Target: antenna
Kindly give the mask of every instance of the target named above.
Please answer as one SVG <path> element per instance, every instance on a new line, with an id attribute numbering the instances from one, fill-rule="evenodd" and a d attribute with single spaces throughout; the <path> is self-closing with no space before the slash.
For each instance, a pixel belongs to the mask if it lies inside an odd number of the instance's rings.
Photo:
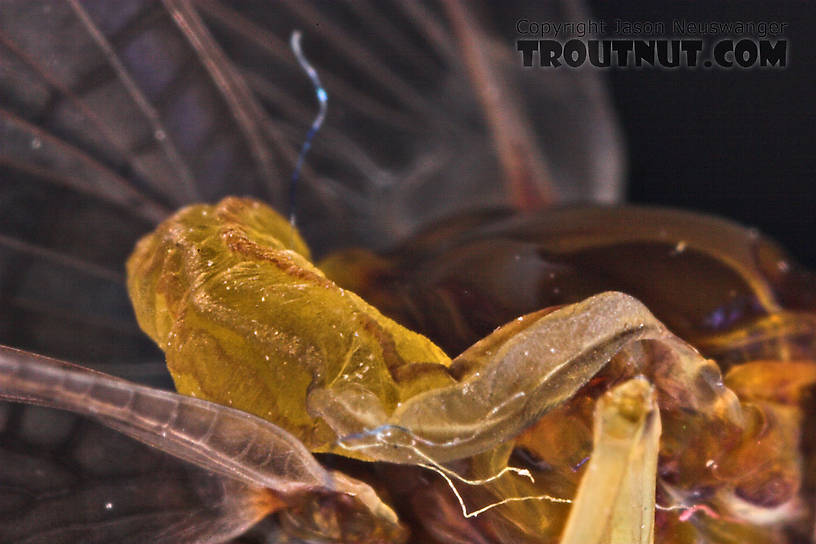
<path id="1" fill-rule="evenodd" d="M 289 217 L 290 223 L 294 228 L 296 221 L 296 187 L 305 158 L 311 146 L 312 139 L 320 128 L 326 116 L 328 96 L 322 84 L 316 71 L 306 58 L 301 48 L 301 33 L 298 29 L 291 34 L 290 45 L 298 62 L 313 83 L 319 104 L 319 112 L 309 129 L 307 133 L 290 180 L 289 203 Z"/>

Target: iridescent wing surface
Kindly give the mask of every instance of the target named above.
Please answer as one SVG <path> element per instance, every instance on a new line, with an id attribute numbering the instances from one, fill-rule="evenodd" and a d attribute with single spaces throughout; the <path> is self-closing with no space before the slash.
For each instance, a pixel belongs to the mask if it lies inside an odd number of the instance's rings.
<path id="1" fill-rule="evenodd" d="M 54 1 L 4 0 L 0 6 L 0 278 L 0 342 L 58 357 L 159 387 L 170 386 L 160 354 L 137 329 L 125 294 L 123 264 L 136 239 L 181 204 L 233 194 L 256 195 L 283 209 L 287 200 L 287 183 L 299 146 L 314 113 L 313 92 L 286 45 L 292 29 L 304 30 L 304 48 L 319 70 L 330 94 L 329 120 L 314 146 L 299 191 L 298 221 L 319 252 L 345 244 L 388 245 L 436 216 L 478 205 L 505 205 L 512 199 L 502 178 L 523 178 L 529 166 L 512 168 L 495 150 L 496 126 L 480 93 L 487 81 L 461 62 L 466 53 L 488 66 L 488 75 L 504 82 L 504 101 L 511 105 L 520 131 L 538 144 L 526 146 L 527 161 L 547 174 L 547 186 L 562 199 L 615 200 L 621 187 L 621 145 L 604 90 L 596 73 L 572 72 L 545 79 L 519 69 L 510 40 L 500 28 L 495 7 L 483 6 L 462 25 L 455 6 L 437 3 L 283 3 L 199 1 Z M 197 488 L 223 488 L 224 481 L 81 419 L 46 409 L 4 404 L 3 451 L 19 470 L 3 470 L 4 482 L 24 483 L 24 496 L 8 495 L 3 530 L 8 532 L 24 503 L 31 511 L 13 540 L 74 519 L 109 528 L 103 540 L 118 540 L 155 518 L 158 528 L 173 525 L 173 517 L 160 517 L 176 505 L 183 520 L 179 528 L 206 534 L 208 525 L 184 513 L 187 506 L 203 512 Z M 520 6 L 532 16 L 575 17 L 581 6 L 565 2 L 545 7 Z M 165 500 L 145 503 L 141 491 L 156 486 Z M 115 483 L 118 490 L 112 510 L 98 504 Z M 117 525 L 111 515 L 126 512 L 134 516 Z M 479 48 L 463 46 L 469 38 L 478 37 Z M 64 500 L 65 496 L 88 497 L 88 502 Z M 69 530 L 60 534 L 68 542 L 77 535 Z"/>

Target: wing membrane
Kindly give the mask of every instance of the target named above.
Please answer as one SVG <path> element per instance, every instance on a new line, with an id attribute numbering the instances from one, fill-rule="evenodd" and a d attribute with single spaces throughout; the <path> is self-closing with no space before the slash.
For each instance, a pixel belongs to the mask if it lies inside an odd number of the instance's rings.
<path id="1" fill-rule="evenodd" d="M 330 476 L 297 439 L 276 426 L 245 413 L 208 402 L 134 384 L 82 368 L 8 348 L 1 348 L 0 355 L 2 397 L 56 407 L 100 418 L 106 424 L 153 446 L 225 476 L 242 481 L 249 485 L 263 485 L 285 494 L 333 487 Z"/>
<path id="2" fill-rule="evenodd" d="M 31 544 L 142 542 L 221 542 L 243 532 L 264 513 L 257 503 L 264 498 L 256 489 L 187 464 L 82 417 L 41 407 L 2 403 L 0 407 L 0 485 L 2 492 L 0 503 L 0 541 Z"/>

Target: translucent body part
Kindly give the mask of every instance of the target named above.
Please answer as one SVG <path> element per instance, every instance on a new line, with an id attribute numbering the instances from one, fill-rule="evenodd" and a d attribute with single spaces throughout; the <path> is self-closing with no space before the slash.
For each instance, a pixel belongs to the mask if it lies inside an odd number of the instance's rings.
<path id="1" fill-rule="evenodd" d="M 284 507 L 297 507 L 304 495 L 345 494 L 360 506 L 369 510 L 370 525 L 367 530 L 378 534 L 376 520 L 380 519 L 383 532 L 398 540 L 401 534 L 395 513 L 382 502 L 369 486 L 344 474 L 332 474 L 323 468 L 297 439 L 276 426 L 243 412 L 194 398 L 149 388 L 57 361 L 2 347 L 0 351 L 0 396 L 5 399 L 53 407 L 96 417 L 105 425 L 211 473 L 200 471 L 214 493 L 199 498 L 202 502 L 180 521 L 171 515 L 134 534 L 125 527 L 117 529 L 132 538 L 144 538 L 155 533 L 161 542 L 186 541 L 205 541 L 220 542 L 242 533 L 267 515 Z M 52 535 L 48 530 L 18 527 L 20 538 L 46 539 L 53 538 L 63 539 L 89 531 L 96 538 L 112 538 L 90 526 L 74 528 L 64 521 L 55 523 Z M 99 506 L 111 510 L 116 494 L 108 490 L 111 507 Z M 111 515 L 111 523 L 116 523 L 117 516 Z"/>
<path id="2" fill-rule="evenodd" d="M 179 391 L 241 409 L 281 424 L 314 450 L 326 450 L 337 436 L 307 412 L 306 393 L 317 388 L 341 389 L 347 384 L 363 384 L 390 409 L 423 386 L 423 382 L 435 377 L 450 380 L 444 370 L 450 359 L 428 340 L 386 318 L 352 292 L 341 290 L 307 260 L 308 253 L 291 226 L 270 208 L 256 201 L 228 198 L 218 205 L 185 208 L 140 242 L 128 263 L 130 291 L 139 322 L 167 354 L 168 364 Z M 426 371 L 412 377 L 413 363 L 423 363 Z M 391 376 L 402 372 L 406 375 L 401 381 Z M 291 250 L 282 240 L 294 239 Z"/>
<path id="3" fill-rule="evenodd" d="M 339 437 L 346 451 L 398 462 L 413 456 L 401 450 L 394 457 L 392 444 L 376 448 L 380 435 L 372 430 L 385 426 L 407 429 L 420 450 L 442 462 L 475 455 L 515 436 L 541 414 L 571 397 L 622 347 L 633 341 L 650 339 L 676 343 L 644 306 L 622 294 L 600 295 L 573 308 L 522 318 L 488 337 L 452 361 L 426 339 L 392 322 L 351 292 L 340 289 L 302 257 L 278 240 L 293 228 L 272 210 L 250 200 L 227 199 L 217 206 L 184 209 L 139 243 L 129 263 L 129 283 L 138 319 L 168 355 L 169 368 L 180 392 L 235 406 L 283 425 L 316 451 L 328 450 Z M 679 344 L 673 348 L 688 373 L 701 364 L 692 350 Z M 376 443 L 362 448 L 366 431 Z M 343 438 L 363 432 L 363 439 Z"/>
<path id="4" fill-rule="evenodd" d="M 0 17 L 3 53 L 7 68 L 0 81 L 3 140 L 0 155 L 7 171 L 48 187 L 62 187 L 101 199 L 103 203 L 154 224 L 175 209 L 197 201 L 213 201 L 230 194 L 254 195 L 285 210 L 289 180 L 305 131 L 315 116 L 314 92 L 287 43 L 293 30 L 304 30 L 303 46 L 333 99 L 326 122 L 305 169 L 299 202 L 310 240 L 321 251 L 343 244 L 389 245 L 430 220 L 455 210 L 510 203 L 507 181 L 523 178 L 528 186 L 546 188 L 564 202 L 587 198 L 607 202 L 621 198 L 623 171 L 622 145 L 600 74 L 594 71 L 559 72 L 546 79 L 520 67 L 514 48 L 499 46 L 507 30 L 491 16 L 500 7 L 484 4 L 463 23 L 440 2 L 413 3 L 409 6 L 348 2 L 231 3 L 218 1 L 157 3 L 137 0 L 124 7 L 97 0 L 53 4 L 47 1 L 8 0 Z M 522 6 L 529 17 L 565 21 L 585 11 L 578 2 Z M 514 162 L 497 152 L 496 138 L 526 142 Z M 485 60 L 479 73 L 462 62 L 465 47 Z M 485 103 L 481 88 L 499 82 L 503 90 L 497 101 Z M 530 164 L 543 164 L 545 177 L 533 178 Z"/>
<path id="5" fill-rule="evenodd" d="M 270 511 L 281 507 L 280 501 L 263 489 L 223 478 L 134 441 L 93 421 L 64 412 L 34 406 L 8 403 L 2 410 L 3 422 L 0 428 L 0 480 L 4 483 L 0 510 L 0 541 L 36 544 L 72 544 L 78 542 L 101 544 L 113 542 L 139 543 L 218 542 L 240 535 Z"/>
<path id="6" fill-rule="evenodd" d="M 752 230 L 723 219 L 680 210 L 628 206 L 604 208 L 567 208 L 529 216 L 463 214 L 433 227 L 388 254 L 378 256 L 360 249 L 336 252 L 319 263 L 326 274 L 346 288 L 353 289 L 394 319 L 431 337 L 449 352 L 461 352 L 501 323 L 548 306 L 572 303 L 605 290 L 620 290 L 638 298 L 673 331 L 725 365 L 751 358 L 776 357 L 774 350 L 787 350 L 787 357 L 812 357 L 815 326 L 812 316 L 816 303 L 816 277 L 801 268 L 774 242 Z M 784 346 L 770 342 L 770 336 L 787 339 Z"/>
<path id="7" fill-rule="evenodd" d="M 567 307 L 545 310 L 517 318 L 450 360 L 428 340 L 389 320 L 349 291 L 342 290 L 268 231 L 266 239 L 254 232 L 254 224 L 278 225 L 288 237 L 290 228 L 269 209 L 248 200 L 228 199 L 213 208 L 186 208 L 141 242 L 129 265 L 137 313 L 165 349 L 179 389 L 264 415 L 302 438 L 313 451 L 329 451 L 356 458 L 429 467 L 444 476 L 466 517 L 496 508 L 496 516 L 545 541 L 558 535 L 564 522 L 566 539 L 602 538 L 651 540 L 651 530 L 636 529 L 653 517 L 655 485 L 667 503 L 665 512 L 713 512 L 711 519 L 727 519 L 739 525 L 760 515 L 776 526 L 797 519 L 798 492 L 803 480 L 796 407 L 778 407 L 756 402 L 748 389 L 739 397 L 724 385 L 718 366 L 672 334 L 638 301 L 622 293 L 604 293 Z M 605 442 L 604 416 L 575 425 L 590 414 L 594 412 L 636 421 L 623 443 Z M 615 505 L 619 495 L 639 507 L 607 510 L 594 537 L 583 533 L 591 505 Z M 507 469 L 514 443 L 546 466 L 568 471 Z M 258 404 L 252 386 L 278 380 L 284 384 L 276 398 L 276 412 Z M 632 402 L 598 400 L 604 391 L 626 382 L 621 399 L 641 398 L 638 417 L 625 415 Z M 552 506 L 574 500 L 578 509 L 573 522 Z M 570 429 L 595 429 L 594 448 Z M 658 419 L 662 419 L 664 432 L 659 445 L 662 466 L 656 470 Z M 703 484 L 712 504 L 699 504 L 693 498 Z M 763 422 L 773 441 L 753 440 Z M 589 457 L 585 478 L 587 491 L 580 493 L 581 467 Z M 243 367 L 252 368 L 252 375 L 232 383 Z M 812 375 L 803 372 L 799 388 L 813 384 Z M 292 413 L 308 420 L 307 426 L 293 424 Z M 184 353 L 185 366 L 174 364 L 175 353 Z M 575 422 L 564 418 L 563 412 L 577 409 Z M 228 353 L 242 353 L 242 357 L 218 360 Z M 459 491 L 462 485 L 487 492 Z M 327 348 L 348 337 L 340 349 Z M 464 469 L 444 464 L 463 461 Z M 195 386 L 208 378 L 208 387 Z"/>
<path id="8" fill-rule="evenodd" d="M 304 30 L 303 47 L 332 96 L 332 106 L 302 176 L 298 198 L 299 225 L 318 254 L 349 245 L 386 247 L 451 210 L 510 204 L 505 181 L 525 171 L 503 174 L 479 88 L 484 85 L 462 63 L 462 48 L 443 5 L 436 0 L 406 5 L 365 2 L 176 2 L 84 0 L 55 3 L 49 0 L 6 0 L 0 13 L 0 160 L 0 303 L 0 343 L 54 356 L 150 385 L 171 387 L 162 356 L 137 327 L 127 297 L 122 266 L 137 239 L 182 206 L 201 201 L 214 202 L 228 195 L 253 196 L 286 211 L 288 184 L 305 133 L 316 112 L 314 91 L 287 43 L 294 28 Z M 526 147 L 548 166 L 559 200 L 619 201 L 623 187 L 623 147 L 606 88 L 597 71 L 568 71 L 543 79 L 519 66 L 515 49 L 498 47 L 507 29 L 493 14 L 503 7 L 484 3 L 468 22 L 487 55 L 489 71 L 508 89 L 503 99 L 536 137 Z M 579 19 L 584 7 L 571 1 L 521 6 L 527 15 L 555 21 Z"/>
<path id="9" fill-rule="evenodd" d="M 170 385 L 161 355 L 137 327 L 126 295 L 122 265 L 138 239 L 183 204 L 235 194 L 261 196 L 280 207 L 305 129 L 314 117 L 313 93 L 285 42 L 295 27 L 305 29 L 304 46 L 332 93 L 334 107 L 305 171 L 299 222 L 319 254 L 350 244 L 386 247 L 433 219 L 470 206 L 514 203 L 507 180 L 552 187 L 560 200 L 612 201 L 620 196 L 621 146 L 597 71 L 565 71 L 546 78 L 519 68 L 499 3 L 475 9 L 466 19 L 441 3 L 270 3 L 7 0 L 0 13 L 0 341 L 164 388 Z M 719 378 L 704 365 L 680 373 L 665 345 L 646 341 L 629 344 L 562 405 L 553 407 L 513 440 L 444 467 L 472 480 L 486 480 L 507 464 L 529 470 L 536 482 L 510 474 L 476 487 L 455 483 L 470 513 L 509 498 L 538 497 L 542 499 L 508 502 L 467 519 L 446 482 L 419 466 L 364 463 L 317 454 L 320 464 L 365 478 L 421 542 L 559 542 L 572 505 L 543 498 L 572 499 L 592 458 L 595 406 L 606 391 L 643 373 L 656 389 L 663 429 L 656 483 L 656 542 L 811 543 L 815 449 L 809 426 L 816 413 L 812 400 L 814 282 L 769 241 L 733 224 L 665 210 L 595 210 L 561 211 L 514 219 L 502 210 L 473 214 L 427 231 L 395 256 L 357 252 L 327 276 L 367 281 L 350 288 L 379 310 L 455 355 L 518 316 L 616 289 L 636 296 L 673 332 L 719 361 L 744 416 L 741 430 L 702 400 Z M 179 462 L 163 471 L 148 461 L 167 457 L 89 422 L 44 409 L 2 404 L 0 408 L 0 515 L 0 541 L 18 541 L 47 529 L 46 542 L 63 540 L 134 542 L 222 540 L 265 512 L 282 506 L 264 491 Z M 238 542 L 399 540 L 399 531 L 343 493 L 307 494 L 308 500 L 268 517 Z M 576 21 L 587 17 L 574 2 L 537 3 L 519 8 L 531 21 Z M 497 153 L 509 136 L 528 141 L 520 157 Z M 407 376 L 420 390 L 445 375 L 434 365 L 432 373 Z M 368 426 L 389 414 L 357 410 Z M 503 86 L 491 105 L 484 91 L 498 82 Z M 547 179 L 533 178 L 525 164 L 542 166 Z M 462 375 L 448 372 L 452 386 Z"/>
<path id="10" fill-rule="evenodd" d="M 218 205 L 185 208 L 140 243 L 128 267 L 138 320 L 167 354 L 180 389 L 234 408 L 154 390 L 14 352 L 3 372 L 4 398 L 49 404 L 98 417 L 105 424 L 212 472 L 224 491 L 195 508 L 220 513 L 221 504 L 254 505 L 238 515 L 228 506 L 218 529 L 194 517 L 178 529 L 218 539 L 241 532 L 272 511 L 281 534 L 346 542 L 382 538 L 393 541 L 423 534 L 436 541 L 545 542 L 609 538 L 648 542 L 652 517 L 656 541 L 716 541 L 780 542 L 806 530 L 812 458 L 802 427 L 816 375 L 812 360 L 784 360 L 787 353 L 808 353 L 808 313 L 765 306 L 759 321 L 707 333 L 713 344 L 756 329 L 775 343 L 753 337 L 763 351 L 778 358 L 732 365 L 724 380 L 717 365 L 669 332 L 642 303 L 623 293 L 603 293 L 566 307 L 545 309 L 514 319 L 452 359 L 424 337 L 387 318 L 357 295 L 335 284 L 308 260 L 308 250 L 292 227 L 268 207 L 248 199 L 228 198 Z M 783 300 L 751 267 L 743 266 L 744 282 L 776 304 Z M 424 469 L 436 470 L 442 480 L 407 492 L 392 474 L 428 481 Z M 361 266 L 386 270 L 394 264 L 359 253 Z M 362 459 L 369 463 L 315 458 L 309 449 Z M 806 341 L 792 352 L 789 327 L 801 327 Z M 236 406 L 270 419 L 270 424 L 237 410 Z M 663 431 L 655 450 L 657 411 Z M 740 347 L 731 361 L 752 356 Z M 770 327 L 781 315 L 790 326 Z M 264 388 L 277 387 L 275 395 L 264 394 Z M 355 270 L 353 258 L 342 257 Z"/>
<path id="11" fill-rule="evenodd" d="M 623 383 L 603 396 L 596 406 L 593 454 L 576 495 L 560 544 L 578 544 L 584 542 L 619 544 L 651 544 L 654 540 L 655 489 L 660 430 L 660 418 L 653 390 L 645 379 L 640 378 Z"/>
<path id="12" fill-rule="evenodd" d="M 608 292 L 573 306 L 529 316 L 508 324 L 452 362 L 450 378 L 460 383 L 421 391 L 402 404 L 411 412 L 413 399 L 450 398 L 488 387 L 511 402 L 494 401 L 492 414 L 503 417 L 500 433 L 490 426 L 467 426 L 468 410 L 422 410 L 419 425 L 397 413 L 398 419 L 340 438 L 340 451 L 362 445 L 370 457 L 433 468 L 455 478 L 454 487 L 471 481 L 465 492 L 456 494 L 464 511 L 476 500 L 482 501 L 477 523 L 501 541 L 544 542 L 591 538 L 598 542 L 651 539 L 650 518 L 659 500 L 665 503 L 658 515 L 676 517 L 657 524 L 660 537 L 678 536 L 689 529 L 688 520 L 699 512 L 709 514 L 693 526 L 702 534 L 746 530 L 756 518 L 772 528 L 800 518 L 798 494 L 802 479 L 796 403 L 814 380 L 807 364 L 788 366 L 798 377 L 761 393 L 761 376 L 770 370 L 764 364 L 734 366 L 732 381 L 741 397 L 725 387 L 716 366 L 667 332 L 640 303 L 626 295 Z M 198 400 L 161 392 L 9 351 L 3 369 L 2 391 L 6 398 L 51 404 L 94 415 L 110 426 L 225 476 L 272 488 L 285 496 L 294 488 L 308 494 L 320 491 L 321 485 L 307 484 L 288 460 L 272 480 L 251 472 L 256 446 L 265 442 L 256 431 L 241 431 L 241 426 L 210 426 L 218 431 L 202 443 L 196 420 L 171 416 L 186 413 L 177 406 L 197 406 L 265 428 L 256 418 Z M 364 527 L 391 528 L 392 540 L 401 536 L 392 510 L 366 485 L 335 472 L 328 490 L 355 497 L 365 506 L 363 519 L 346 511 L 340 502 L 328 508 L 334 519 Z M 284 501 L 285 515 L 306 516 L 300 521 L 282 526 L 293 534 L 338 534 L 322 521 L 326 512 L 293 508 Z M 274 444 L 283 444 L 282 459 L 298 459 L 324 478 L 328 476 L 291 435 L 269 424 Z M 511 474 L 497 478 L 514 452 L 514 443 L 528 452 L 529 479 Z M 445 542 L 457 531 L 472 531 L 472 526 L 456 526 L 456 517 L 426 529 Z M 554 432 L 564 438 L 594 427 L 594 447 L 579 440 L 547 441 Z M 368 422 L 382 410 L 375 405 L 366 412 L 364 402 L 378 401 L 370 394 L 354 405 Z M 781 534 L 774 529 L 748 532 L 756 542 L 777 542 Z M 146 413 L 141 411 L 140 398 L 171 399 L 169 417 L 162 402 L 153 402 Z M 582 476 L 581 462 L 564 462 L 576 449 L 591 459 Z M 656 471 L 658 426 L 657 409 L 665 423 L 660 445 L 661 466 Z M 703 503 L 695 494 L 702 484 L 710 491 Z M 582 417 L 595 411 L 595 421 L 579 424 Z M 440 463 L 454 458 L 460 461 L 450 469 Z M 514 351 L 527 348 L 521 359 L 513 359 Z M 225 455 L 219 444 L 227 444 L 234 453 Z M 380 487 L 390 481 L 386 467 Z M 442 490 L 428 488 L 437 501 Z M 471 408 L 481 410 L 477 393 Z M 565 409 L 579 417 L 565 419 Z M 758 431 L 769 440 L 756 440 Z M 266 467 L 268 451 L 259 466 Z"/>

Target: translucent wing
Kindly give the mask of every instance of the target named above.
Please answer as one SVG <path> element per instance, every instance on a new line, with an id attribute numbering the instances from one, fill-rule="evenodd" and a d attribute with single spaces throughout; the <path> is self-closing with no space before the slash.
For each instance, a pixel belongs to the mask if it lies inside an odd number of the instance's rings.
<path id="1" fill-rule="evenodd" d="M 521 70 L 500 13 L 488 6 L 455 32 L 451 8 L 437 3 L 231 3 L 212 1 L 89 1 L 4 0 L 0 12 L 0 250 L 0 342 L 73 361 L 151 385 L 169 387 L 160 352 L 138 331 L 125 295 L 123 264 L 136 239 L 182 203 L 238 193 L 265 197 L 281 208 L 286 200 L 286 184 L 299 146 L 314 113 L 313 92 L 285 44 L 293 28 L 303 29 L 305 51 L 321 72 L 331 97 L 330 116 L 303 175 L 299 222 L 319 251 L 345 243 L 387 244 L 428 220 L 460 207 L 509 202 L 503 180 L 506 163 L 495 152 L 494 133 L 478 88 L 485 83 L 461 63 L 464 39 L 476 36 L 489 73 L 506 84 L 506 95 L 537 145 L 527 145 L 531 163 L 543 165 L 560 197 L 615 199 L 620 186 L 620 141 L 597 73 L 569 72 L 549 80 Z M 518 12 L 537 17 L 579 17 L 573 2 L 551 7 L 518 6 Z M 507 177 L 524 178 L 524 167 Z"/>
<path id="2" fill-rule="evenodd" d="M 125 499 L 133 502 L 104 517 L 123 497 L 117 491 L 121 482 L 104 479 L 105 462 L 111 463 L 103 444 L 95 444 L 96 461 L 76 445 L 61 453 L 75 456 L 67 464 L 79 463 L 79 470 L 72 474 L 68 468 L 50 478 L 39 475 L 29 483 L 26 472 L 9 471 L 5 476 L 11 481 L 12 496 L 19 499 L 16 507 L 24 510 L 28 486 L 55 481 L 81 495 L 86 489 L 77 484 L 83 474 L 99 471 L 101 476 L 87 486 L 89 515 L 97 514 L 96 518 L 72 527 L 73 516 L 66 517 L 56 504 L 47 503 L 31 513 L 32 527 L 21 529 L 19 540 L 28 532 L 43 531 L 40 539 L 62 534 L 72 538 L 85 533 L 104 542 L 111 539 L 106 526 L 135 541 L 149 535 L 163 542 L 210 540 L 216 543 L 241 533 L 268 514 L 307 493 L 338 492 L 353 495 L 376 515 L 396 526 L 396 517 L 367 485 L 352 478 L 327 472 L 297 438 L 268 422 L 240 411 L 205 401 L 139 385 L 79 367 L 0 346 L 0 398 L 54 407 L 98 418 L 101 422 L 154 448 L 184 460 L 199 468 L 190 470 L 216 490 L 208 495 L 197 495 L 202 504 L 180 505 L 180 512 L 149 514 L 149 493 L 187 494 L 197 491 L 199 482 L 179 480 L 178 489 L 162 490 L 162 479 L 136 472 L 139 465 L 131 468 L 129 456 L 121 468 L 138 474 L 130 483 L 141 486 Z M 50 437 L 48 431 L 62 428 L 67 420 L 42 413 L 38 417 L 47 422 L 45 432 L 37 428 L 37 412 L 29 412 L 31 431 L 40 433 L 39 439 L 58 443 L 59 436 Z M 25 466 L 26 459 L 11 459 L 10 465 Z M 138 519 L 139 509 L 145 510 L 145 520 Z M 47 523 L 53 523 L 53 529 L 43 529 Z"/>
<path id="3" fill-rule="evenodd" d="M 522 69 L 515 50 L 514 16 L 557 20 L 579 18 L 584 9 L 576 2 L 469 5 L 466 13 L 457 2 L 339 2 L 335 3 L 283 2 L 272 12 L 250 3 L 225 3 L 209 0 L 196 4 L 226 52 L 270 114 L 265 127 L 273 140 L 288 149 L 289 165 L 315 112 L 313 92 L 288 50 L 287 40 L 293 26 L 303 28 L 305 51 L 318 70 L 330 96 L 328 118 L 313 147 L 306 172 L 300 224 L 310 242 L 319 252 L 338 243 L 383 246 L 398 240 L 430 220 L 464 209 L 512 204 L 523 208 L 519 193 L 564 201 L 585 200 L 615 201 L 620 195 L 622 165 L 619 140 L 597 71 L 567 71 L 544 74 Z"/>
<path id="4" fill-rule="evenodd" d="M 455 210 L 480 205 L 504 205 L 512 200 L 504 179 L 523 178 L 527 167 L 509 168 L 494 146 L 495 134 L 526 135 L 524 163 L 545 165 L 549 183 L 562 201 L 580 198 L 615 199 L 620 185 L 620 144 L 597 72 L 567 71 L 545 78 L 520 66 L 504 21 L 518 14 L 556 19 L 580 15 L 580 6 L 568 3 L 546 7 L 519 6 L 506 12 L 483 6 L 463 24 L 462 14 L 447 4 L 276 3 L 166 2 L 52 2 L 7 0 L 0 15 L 0 124 L 0 167 L 4 180 L 0 201 L 5 220 L 0 230 L 3 275 L 0 296 L 8 305 L 0 341 L 91 365 L 113 360 L 132 366 L 159 356 L 133 328 L 118 282 L 124 259 L 138 236 L 175 208 L 194 200 L 212 200 L 233 193 L 265 197 L 281 209 L 285 207 L 288 178 L 304 135 L 315 111 L 313 91 L 286 44 L 293 28 L 305 29 L 304 48 L 322 75 L 330 96 L 329 116 L 307 164 L 299 197 L 300 224 L 317 252 L 339 244 L 389 244 L 429 220 Z M 480 89 L 492 80 L 503 85 L 503 111 L 515 111 L 514 122 L 490 121 L 495 105 L 484 104 Z M 466 54 L 481 59 L 481 77 L 463 63 Z M 73 325 L 93 340 L 77 342 L 78 335 L 65 334 Z M 73 269 L 56 274 L 42 271 L 62 265 Z M 85 276 L 84 281 L 66 281 L 73 275 Z"/>
<path id="5" fill-rule="evenodd" d="M 3 423 L 0 438 L 0 484 L 3 490 L 3 500 L 0 509 L 0 538 L 3 542 L 52 543 L 167 542 L 219 542 L 244 531 L 252 521 L 246 514 L 259 511 L 257 490 L 190 465 L 132 440 L 93 421 L 67 413 L 38 407 L 3 403 Z"/>
<path id="6" fill-rule="evenodd" d="M 247 484 L 228 477 L 186 463 L 73 414 L 32 406 L 4 404 L 1 477 L 4 490 L 0 538 L 7 542 L 222 542 L 245 531 L 277 503 L 257 485 Z M 108 425 L 120 420 L 120 430 L 149 441 L 149 421 L 155 417 L 172 397 L 167 393 L 158 392 L 164 403 L 138 397 L 138 390 L 125 395 L 127 383 L 37 357 L 4 347 L 0 356 L 0 398 L 22 400 L 99 416 L 109 413 Z M 180 409 L 175 424 L 165 419 L 166 433 L 187 425 L 189 430 L 194 418 Z M 152 412 L 143 419 L 123 418 L 116 407 L 134 414 Z M 97 402 L 79 401 L 78 397 L 95 398 Z M 110 387 L 119 385 L 119 398 Z M 169 449 L 178 452 L 178 445 Z M 218 434 L 215 424 L 211 430 Z"/>

